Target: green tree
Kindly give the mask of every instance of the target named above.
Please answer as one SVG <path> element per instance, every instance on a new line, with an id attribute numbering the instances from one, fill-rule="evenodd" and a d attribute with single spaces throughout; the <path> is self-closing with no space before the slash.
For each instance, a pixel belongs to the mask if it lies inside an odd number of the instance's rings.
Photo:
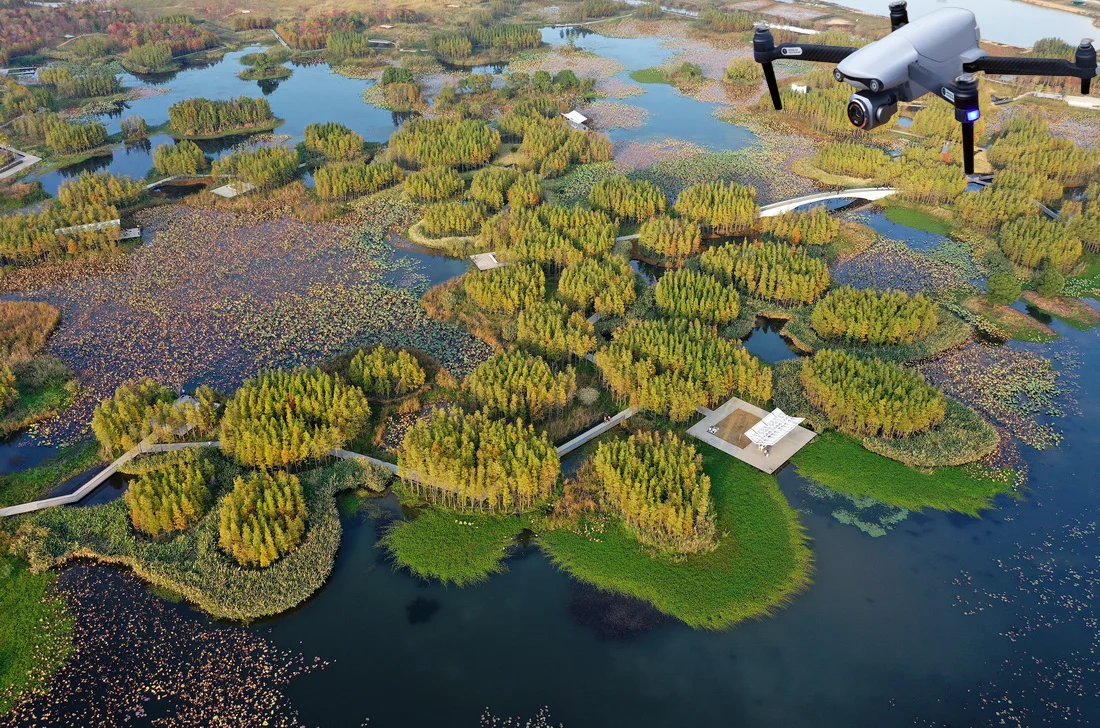
<path id="1" fill-rule="evenodd" d="M 233 488 L 221 503 L 219 514 L 219 546 L 242 566 L 266 568 L 298 547 L 305 534 L 308 514 L 302 487 L 298 478 L 283 471 L 273 472 L 260 471 L 235 479 Z"/>
<path id="2" fill-rule="evenodd" d="M 988 297 L 994 303 L 1006 305 L 1014 303 L 1021 296 L 1022 289 L 1019 281 L 1012 273 L 1004 272 L 996 272 L 989 275 L 986 282 Z"/>

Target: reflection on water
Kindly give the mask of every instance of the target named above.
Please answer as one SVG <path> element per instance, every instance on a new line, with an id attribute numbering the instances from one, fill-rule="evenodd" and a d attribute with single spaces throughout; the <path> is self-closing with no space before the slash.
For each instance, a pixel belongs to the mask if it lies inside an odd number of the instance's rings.
<path id="1" fill-rule="evenodd" d="M 40 465 L 46 460 L 58 454 L 59 448 L 35 441 L 26 431 L 0 442 L 0 475 L 20 472 Z"/>
<path id="2" fill-rule="evenodd" d="M 759 317 L 755 327 L 746 338 L 742 340 L 743 347 L 764 362 L 773 363 L 799 357 L 798 353 L 791 349 L 788 343 L 780 334 L 785 322 L 780 320 Z"/>

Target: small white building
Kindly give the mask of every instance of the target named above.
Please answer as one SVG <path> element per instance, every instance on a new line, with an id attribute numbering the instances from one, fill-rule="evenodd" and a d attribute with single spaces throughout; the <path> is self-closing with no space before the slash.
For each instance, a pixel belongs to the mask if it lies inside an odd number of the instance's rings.
<path id="1" fill-rule="evenodd" d="M 801 94 L 807 94 L 809 89 L 808 85 L 798 84 L 793 83 L 789 86 L 793 92 Z"/>
<path id="2" fill-rule="evenodd" d="M 587 131 L 589 127 L 587 126 L 589 119 L 578 111 L 574 110 L 561 114 L 570 124 L 573 128 L 578 130 Z"/>

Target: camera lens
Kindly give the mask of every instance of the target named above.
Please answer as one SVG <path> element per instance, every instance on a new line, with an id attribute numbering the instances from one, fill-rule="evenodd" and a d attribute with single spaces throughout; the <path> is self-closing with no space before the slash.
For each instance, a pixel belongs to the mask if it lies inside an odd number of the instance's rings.
<path id="1" fill-rule="evenodd" d="M 847 109 L 847 115 L 850 122 L 855 126 L 859 128 L 864 128 L 867 124 L 867 113 L 862 104 L 854 100 L 849 102 Z"/>

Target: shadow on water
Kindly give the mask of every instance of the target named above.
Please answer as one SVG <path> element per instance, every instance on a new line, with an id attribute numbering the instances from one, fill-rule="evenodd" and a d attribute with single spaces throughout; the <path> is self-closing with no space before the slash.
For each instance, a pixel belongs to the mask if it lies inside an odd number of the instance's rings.
<path id="1" fill-rule="evenodd" d="M 583 582 L 570 579 L 568 609 L 569 615 L 575 624 L 591 632 L 600 641 L 629 641 L 664 626 L 675 623 L 673 619 L 663 614 L 649 603 L 642 600 L 605 591 Z"/>

